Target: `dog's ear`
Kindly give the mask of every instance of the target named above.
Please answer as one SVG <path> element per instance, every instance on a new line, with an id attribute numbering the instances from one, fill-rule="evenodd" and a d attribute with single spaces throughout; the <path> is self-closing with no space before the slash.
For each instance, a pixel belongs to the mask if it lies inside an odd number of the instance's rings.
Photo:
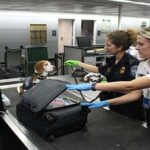
<path id="1" fill-rule="evenodd" d="M 38 61 L 34 66 L 34 70 L 38 73 L 42 74 L 44 70 L 43 65 L 44 61 Z"/>

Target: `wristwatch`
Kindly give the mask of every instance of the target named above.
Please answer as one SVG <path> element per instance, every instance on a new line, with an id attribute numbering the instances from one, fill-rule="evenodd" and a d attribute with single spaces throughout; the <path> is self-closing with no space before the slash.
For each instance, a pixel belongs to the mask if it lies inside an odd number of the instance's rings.
<path id="1" fill-rule="evenodd" d="M 97 83 L 98 82 L 93 82 L 95 83 L 92 83 L 91 89 L 92 91 L 96 91 L 95 87 Z"/>

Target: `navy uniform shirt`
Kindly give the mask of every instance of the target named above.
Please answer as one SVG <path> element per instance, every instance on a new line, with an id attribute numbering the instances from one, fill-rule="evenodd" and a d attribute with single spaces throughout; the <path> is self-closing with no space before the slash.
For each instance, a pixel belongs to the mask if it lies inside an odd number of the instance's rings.
<path id="1" fill-rule="evenodd" d="M 106 77 L 108 82 L 119 81 L 128 81 L 134 79 L 136 75 L 136 71 L 139 64 L 139 61 L 134 57 L 129 54 L 127 54 L 125 53 L 121 60 L 116 64 L 115 63 L 115 58 L 114 56 L 110 58 L 106 58 L 106 60 L 105 65 L 99 66 L 99 72 Z"/>
<path id="2" fill-rule="evenodd" d="M 129 54 L 125 53 L 121 60 L 116 64 L 115 63 L 115 57 L 107 58 L 105 62 L 105 63 L 100 66 L 99 67 L 99 72 L 106 77 L 106 78 L 108 82 L 119 81 L 129 81 L 134 79 L 136 75 L 137 68 L 139 64 L 139 61 L 134 57 Z M 126 104 L 118 105 L 114 105 L 110 106 L 110 109 L 121 114 L 128 116 L 135 117 L 137 118 L 139 115 L 139 106 L 141 109 L 141 103 L 138 102 L 140 101 L 135 101 L 137 102 L 131 102 Z M 123 95 L 122 93 L 116 92 L 101 92 L 100 96 L 101 100 L 106 100 L 111 98 L 115 98 Z"/>

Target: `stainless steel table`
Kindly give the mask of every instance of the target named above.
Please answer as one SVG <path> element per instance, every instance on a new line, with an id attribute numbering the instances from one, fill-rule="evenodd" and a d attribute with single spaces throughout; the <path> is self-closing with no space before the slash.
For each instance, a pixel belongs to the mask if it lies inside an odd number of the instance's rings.
<path id="1" fill-rule="evenodd" d="M 88 131 L 86 132 L 79 131 L 75 132 L 56 138 L 55 142 L 51 143 L 42 138 L 32 130 L 29 128 L 18 122 L 16 118 L 15 108 L 21 97 L 19 97 L 16 91 L 16 88 L 7 88 L 9 89 L 4 89 L 2 90 L 7 96 L 11 98 L 12 107 L 8 108 L 9 114 L 8 116 L 18 129 L 35 147 L 36 150 L 36 148 L 42 150 L 85 150 L 121 150 L 149 150 L 150 146 L 150 130 L 145 128 L 141 126 L 141 122 L 137 120 L 135 120 L 116 114 L 104 109 L 100 109 L 92 110 L 88 117 L 88 121 L 87 125 Z M 88 98 L 90 99 L 91 95 L 86 93 Z M 23 142 L 28 145 L 26 141 Z M 69 81 L 69 79 L 66 80 Z"/>

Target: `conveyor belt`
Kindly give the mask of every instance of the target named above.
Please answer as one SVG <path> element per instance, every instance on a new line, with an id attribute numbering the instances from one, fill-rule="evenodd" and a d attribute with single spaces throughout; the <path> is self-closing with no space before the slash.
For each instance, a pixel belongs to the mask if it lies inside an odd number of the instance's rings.
<path id="1" fill-rule="evenodd" d="M 95 110 L 91 110 L 93 111 L 89 114 L 87 126 L 89 131 L 85 132 L 79 131 L 56 138 L 55 142 L 51 143 L 48 142 L 42 138 L 30 129 L 29 128 L 25 128 L 19 125 L 18 126 L 30 140 L 41 150 L 96 150 L 149 150 L 150 146 L 150 133 L 149 129 L 147 129 L 140 126 L 141 122 L 140 122 L 136 120 L 132 120 L 126 117 L 121 116 L 104 109 L 99 109 Z M 15 106 L 19 101 L 20 97 L 17 95 L 16 88 L 12 88 L 10 89 L 3 89 L 2 92 L 11 98 L 12 107 L 9 108 L 10 113 L 15 117 L 16 117 L 15 112 Z M 13 122 L 17 123 L 15 120 Z"/>

